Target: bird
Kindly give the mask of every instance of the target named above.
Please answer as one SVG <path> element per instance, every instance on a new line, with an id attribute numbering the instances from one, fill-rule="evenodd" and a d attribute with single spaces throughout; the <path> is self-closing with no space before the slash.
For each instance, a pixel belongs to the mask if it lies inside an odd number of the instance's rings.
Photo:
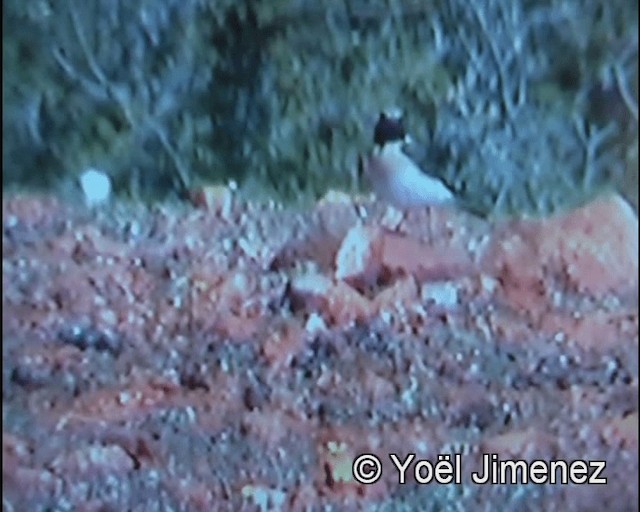
<path id="1" fill-rule="evenodd" d="M 425 173 L 404 151 L 403 147 L 411 140 L 405 130 L 401 113 L 389 113 L 384 111 L 380 114 L 374 130 L 374 148 L 372 153 L 362 161 L 364 174 L 370 183 L 376 197 L 399 209 L 403 209 L 451 204 L 455 203 L 455 197 L 451 190 L 440 180 Z"/>

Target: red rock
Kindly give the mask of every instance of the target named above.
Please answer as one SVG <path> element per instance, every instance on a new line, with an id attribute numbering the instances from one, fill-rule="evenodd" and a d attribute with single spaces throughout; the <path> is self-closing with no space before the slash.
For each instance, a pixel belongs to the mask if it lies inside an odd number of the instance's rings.
<path id="1" fill-rule="evenodd" d="M 368 299 L 343 281 L 334 282 L 329 278 L 319 273 L 311 273 L 294 279 L 291 288 L 294 300 L 309 313 L 317 311 L 321 312 L 331 324 L 345 325 L 357 319 L 362 320 L 373 317 L 374 309 Z"/>
<path id="2" fill-rule="evenodd" d="M 86 502 L 81 504 L 76 508 L 76 512 L 100 512 L 104 510 L 104 501 L 96 499 L 94 500 L 90 500 Z"/>
<path id="3" fill-rule="evenodd" d="M 298 302 L 308 311 L 312 311 L 317 310 L 324 306 L 327 302 L 329 293 L 333 287 L 333 281 L 328 277 L 318 272 L 312 272 L 295 277 L 291 282 L 291 291 L 294 301 Z"/>
<path id="4" fill-rule="evenodd" d="M 122 259 L 126 258 L 130 250 L 126 243 L 120 242 L 112 239 L 107 235 L 101 232 L 96 226 L 89 225 L 83 226 L 74 230 L 73 235 L 77 242 L 74 254 L 75 257 L 89 258 L 95 258 L 99 256 L 103 258 L 107 258 Z"/>
<path id="5" fill-rule="evenodd" d="M 542 262 L 548 262 L 558 265 L 566 272 L 578 291 L 595 295 L 602 295 L 620 288 L 638 288 L 638 218 L 628 203 L 618 195 L 599 199 L 584 207 L 568 215 L 543 222 L 535 235 L 539 244 Z"/>
<path id="6" fill-rule="evenodd" d="M 375 311 L 380 312 L 386 310 L 393 310 L 400 306 L 406 307 L 418 303 L 418 288 L 415 280 L 411 275 L 398 280 L 391 286 L 384 289 L 375 296 L 373 303 L 373 307 Z"/>
<path id="7" fill-rule="evenodd" d="M 83 357 L 79 349 L 73 346 L 65 345 L 43 346 L 39 344 L 25 346 L 18 359 L 19 367 L 24 373 L 24 377 L 31 376 L 38 380 L 38 377 L 43 378 L 45 382 L 51 375 L 57 371 L 75 371 L 78 367 L 82 366 Z"/>
<path id="8" fill-rule="evenodd" d="M 119 445 L 112 445 L 102 446 L 94 445 L 76 449 L 69 453 L 61 454 L 52 461 L 51 468 L 54 473 L 66 475 L 64 477 L 92 476 L 124 473 L 134 469 L 134 461 Z"/>
<path id="9" fill-rule="evenodd" d="M 470 254 L 461 242 L 440 241 L 436 244 L 428 244 L 409 237 L 385 232 L 383 236 L 383 241 L 381 261 L 384 268 L 394 273 L 398 272 L 415 276 L 419 281 L 426 280 L 444 280 L 451 279 L 474 273 L 473 263 Z"/>
<path id="10" fill-rule="evenodd" d="M 198 293 L 194 291 L 189 299 L 185 313 L 188 318 L 188 326 L 193 330 L 207 332 L 214 328 L 218 317 L 218 313 L 215 298 L 204 292 Z"/>
<path id="11" fill-rule="evenodd" d="M 487 454 L 497 454 L 500 459 L 532 459 L 540 456 L 542 450 L 540 448 L 541 445 L 554 446 L 555 443 L 551 435 L 538 431 L 532 427 L 522 430 L 514 430 L 485 439 L 481 444 L 480 452 Z M 549 451 L 548 447 L 544 452 Z"/>
<path id="12" fill-rule="evenodd" d="M 228 369 L 230 363 L 229 359 L 224 358 L 219 361 L 221 371 L 214 371 L 211 380 L 210 391 L 205 394 L 194 391 L 183 403 L 187 404 L 197 411 L 196 420 L 198 427 L 209 432 L 219 431 L 227 426 L 229 419 L 246 414 L 247 410 L 243 402 L 246 384 L 237 377 L 229 374 Z"/>
<path id="13" fill-rule="evenodd" d="M 321 496 L 315 483 L 306 483 L 303 481 L 295 486 L 292 490 L 290 504 L 291 506 L 290 510 L 312 510 L 315 505 L 320 501 Z"/>
<path id="14" fill-rule="evenodd" d="M 206 483 L 195 481 L 191 478 L 183 478 L 171 482 L 170 488 L 172 489 L 173 494 L 184 510 L 203 511 L 210 511 L 215 509 L 216 501 L 214 497 L 214 492 Z"/>
<path id="15" fill-rule="evenodd" d="M 510 234 L 497 240 L 492 249 L 488 252 L 482 265 L 488 269 L 488 274 L 496 276 L 500 284 L 498 292 L 514 309 L 538 314 L 548 308 L 547 290 L 537 245 L 534 240 L 530 239 L 519 232 Z"/>
<path id="16" fill-rule="evenodd" d="M 279 247 L 272 247 L 267 240 L 259 238 L 250 238 L 242 237 L 237 240 L 238 246 L 246 258 L 258 266 L 263 271 L 268 270 L 278 253 Z"/>
<path id="17" fill-rule="evenodd" d="M 261 508 L 356 510 L 399 506 L 404 494 L 387 453 L 437 460 L 438 453 L 462 452 L 466 477 L 479 448 L 506 458 L 606 458 L 611 484 L 589 492 L 605 495 L 601 500 L 584 502 L 587 509 L 609 503 L 614 492 L 635 505 L 638 489 L 623 479 L 637 468 L 637 382 L 638 320 L 633 276 L 628 293 L 619 285 L 600 302 L 572 292 L 599 295 L 579 272 L 591 272 L 595 261 L 565 247 L 572 234 L 547 243 L 539 235 L 559 220 L 511 223 L 491 239 L 492 254 L 475 266 L 475 256 L 486 249 L 478 235 L 492 228 L 488 223 L 453 216 L 427 217 L 427 211 L 408 216 L 391 234 L 379 225 L 378 203 L 366 211 L 373 251 L 362 253 L 364 260 L 335 258 L 354 222 L 355 208 L 347 201 L 319 206 L 315 212 L 289 214 L 295 227 L 285 229 L 285 215 L 239 205 L 239 224 L 227 223 L 208 213 L 175 211 L 143 215 L 130 249 L 115 265 L 94 257 L 118 253 L 119 237 L 99 235 L 114 232 L 119 219 L 91 218 L 99 228 L 85 230 L 84 257 L 78 259 L 73 223 L 29 230 L 27 238 L 5 236 L 9 247 L 3 258 L 7 432 L 20 437 L 3 439 L 3 474 L 8 508 L 25 509 L 17 498 L 27 490 L 34 507 L 66 500 L 71 509 L 80 509 L 96 474 L 114 473 L 119 493 L 105 507 L 157 505 L 153 495 L 140 505 L 136 471 L 128 471 L 132 460 L 141 471 L 153 470 L 165 496 L 157 498 L 189 510 Z M 76 349 L 54 341 L 62 323 L 90 318 L 98 327 L 114 325 L 126 346 L 118 355 Z M 350 462 L 360 452 L 379 455 L 385 468 L 382 480 L 374 486 L 360 486 L 351 479 Z M 512 499 L 514 490 L 475 486 L 461 506 Z M 387 286 L 371 300 L 355 286 L 370 272 Z M 575 485 L 540 497 L 541 510 L 575 497 Z M 316 361 L 305 346 L 315 328 L 323 331 L 317 342 L 332 339 L 331 347 L 319 346 Z M 277 309 L 288 285 L 299 306 L 290 312 Z M 292 265 L 276 269 L 268 264 L 273 248 Z M 316 272 L 292 279 L 294 269 L 311 259 Z M 372 318 L 398 306 L 407 307 L 407 314 L 389 313 L 390 325 Z M 443 508 L 460 505 L 456 492 L 441 496 Z M 197 441 L 188 464 L 179 464 L 190 439 Z M 287 365 L 301 348 L 305 356 L 292 374 Z M 255 234 L 256 247 L 239 247 L 238 239 Z M 212 473 L 211 459 L 223 455 L 225 466 Z M 251 347 L 230 346 L 227 337 L 255 344 Z M 574 343 L 552 341 L 558 332 Z M 270 250 L 254 252 L 260 239 Z M 80 440 L 69 452 L 67 438 Z M 583 316 L 573 317 L 574 303 Z M 32 421 L 24 422 L 25 406 Z M 102 443 L 96 452 L 88 443 Z M 271 239 L 263 237 L 281 226 Z M 334 279 L 338 269 L 346 279 Z"/>
<path id="18" fill-rule="evenodd" d="M 327 315 L 334 325 L 347 325 L 356 320 L 365 320 L 374 316 L 375 310 L 369 300 L 344 282 L 337 282 L 328 292 L 326 298 L 326 311 Z"/>
<path id="19" fill-rule="evenodd" d="M 107 235 L 102 233 L 96 226 L 89 225 L 79 227 L 61 234 L 47 242 L 47 246 L 57 255 L 61 258 L 78 261 L 93 260 L 100 257 L 104 262 L 107 258 L 116 259 L 124 259 L 130 254 L 130 248 L 126 243 L 114 240 Z"/>
<path id="20" fill-rule="evenodd" d="M 298 320 L 292 320 L 287 322 L 270 334 L 264 342 L 262 348 L 262 352 L 269 362 L 276 368 L 288 366 L 294 356 L 304 348 L 305 330 Z"/>
<path id="21" fill-rule="evenodd" d="M 138 301 L 143 301 L 153 297 L 158 283 L 158 279 L 142 268 L 138 267 L 131 268 L 119 267 L 115 267 L 112 272 L 111 278 L 116 284 L 120 284 L 121 290 L 125 295 L 131 292 Z M 129 287 L 123 286 L 128 280 L 130 283 Z"/>
<path id="22" fill-rule="evenodd" d="M 550 312 L 544 315 L 540 321 L 540 328 L 551 336 L 559 335 L 563 338 L 577 343 L 586 349 L 593 349 L 606 350 L 621 344 L 638 343 L 638 319 L 637 312 L 617 312 L 611 313 L 603 311 L 594 311 L 587 314 L 577 316 L 573 314 L 554 313 Z"/>
<path id="23" fill-rule="evenodd" d="M 329 191 L 318 203 L 315 208 L 314 213 L 320 221 L 323 232 L 330 237 L 341 239 L 345 236 L 350 227 L 356 222 L 358 218 L 354 203 L 345 193 Z"/>
<path id="24" fill-rule="evenodd" d="M 49 292 L 51 297 L 59 308 L 70 313 L 77 315 L 89 315 L 95 308 L 94 299 L 96 295 L 96 290 L 90 281 L 92 274 L 85 269 L 76 269 L 78 270 L 54 278 Z"/>
<path id="25" fill-rule="evenodd" d="M 30 225 L 45 223 L 63 212 L 63 208 L 59 201 L 54 197 L 34 194 L 16 196 L 8 199 L 3 199 L 2 203 L 3 209 L 3 222 L 13 216 Z"/>
<path id="26" fill-rule="evenodd" d="M 304 327 L 305 331 L 309 334 L 313 335 L 327 330 L 326 324 L 322 316 L 315 312 L 311 312 L 307 317 Z"/>
<path id="27" fill-rule="evenodd" d="M 46 243 L 47 248 L 52 252 L 54 257 L 57 257 L 61 260 L 67 259 L 71 260 L 77 249 L 79 242 L 72 231 L 67 231 L 57 236 L 53 237 L 48 241 Z"/>
<path id="28" fill-rule="evenodd" d="M 279 269 L 295 267 L 300 261 L 313 261 L 321 271 L 328 272 L 334 269 L 336 254 L 347 230 L 347 227 L 337 236 L 327 231 L 324 226 L 318 225 L 320 221 L 316 221 L 315 225 L 307 226 L 303 233 L 299 233 L 284 244 L 273 260 L 271 267 L 275 269 Z"/>
<path id="29" fill-rule="evenodd" d="M 40 495 L 45 496 L 49 496 L 62 492 L 63 484 L 61 479 L 48 469 L 35 468 L 20 466 L 14 467 L 7 471 L 3 471 L 3 495 L 5 487 L 13 489 L 14 495 L 17 488 L 21 491 L 20 498 L 24 500 L 23 491 L 28 490 L 30 496 L 34 497 Z"/>
<path id="30" fill-rule="evenodd" d="M 235 314 L 241 315 L 246 311 L 250 299 L 256 291 L 257 283 L 254 275 L 239 271 L 229 274 L 217 288 L 214 299 L 217 303 L 219 308 L 224 311 L 229 311 Z"/>
<path id="31" fill-rule="evenodd" d="M 98 391 L 85 393 L 76 399 L 69 410 L 63 413 L 58 424 L 58 428 L 62 428 L 69 421 L 91 422 L 110 421 L 108 422 L 125 421 L 144 416 L 150 411 L 171 405 L 174 396 L 179 388 L 175 383 L 155 379 L 146 382 L 132 383 L 127 388 L 117 389 L 102 389 Z"/>
<path id="32" fill-rule="evenodd" d="M 464 214 L 454 208 L 445 206 L 435 206 L 426 208 L 417 208 L 409 209 L 406 214 L 400 227 L 400 231 L 416 238 L 434 240 L 449 236 L 457 231 L 462 231 L 462 228 L 466 227 Z"/>
<path id="33" fill-rule="evenodd" d="M 2 456 L 3 471 L 24 462 L 29 457 L 30 453 L 29 447 L 26 441 L 19 437 L 3 430 L 2 437 L 2 443 L 3 449 Z"/>
<path id="34" fill-rule="evenodd" d="M 253 504 L 257 510 L 263 511 L 270 510 L 283 510 L 283 506 L 287 499 L 287 494 L 283 491 L 261 483 L 254 483 L 242 485 L 241 493 L 247 502 Z"/>
<path id="35" fill-rule="evenodd" d="M 274 407 L 269 410 L 261 409 L 254 409 L 243 416 L 243 424 L 251 434 L 261 440 L 269 450 L 280 448 L 287 450 L 292 449 L 291 445 L 286 444 L 291 441 L 291 436 L 307 437 L 315 422 L 314 420 L 307 418 L 302 419 L 294 416 L 288 409 L 288 400 L 296 398 L 287 396 L 278 401 L 278 407 Z"/>
<path id="36" fill-rule="evenodd" d="M 229 187 L 222 185 L 206 185 L 194 190 L 190 194 L 191 200 L 194 205 L 207 211 L 218 214 L 225 219 L 229 218 L 233 204 L 233 192 Z"/>
<path id="37" fill-rule="evenodd" d="M 218 313 L 213 325 L 213 329 L 223 336 L 235 340 L 242 341 L 249 340 L 253 338 L 264 329 L 266 321 L 265 317 L 257 316 L 250 317 L 229 313 Z"/>
<path id="38" fill-rule="evenodd" d="M 481 317 L 474 319 L 475 326 L 482 331 L 490 339 L 496 338 L 510 342 L 523 343 L 529 343 L 531 339 L 535 334 L 526 318 L 511 312 L 497 310 L 489 313 L 487 317 L 489 329 L 486 333 L 484 319 Z"/>
<path id="39" fill-rule="evenodd" d="M 428 282 L 423 285 L 420 291 L 420 298 L 426 305 L 433 304 L 438 308 L 447 309 L 454 309 L 460 304 L 459 289 L 459 284 L 452 281 L 444 281 L 440 282 Z"/>
<path id="40" fill-rule="evenodd" d="M 382 242 L 382 231 L 377 228 L 357 225 L 351 228 L 343 240 L 336 256 L 336 270 L 335 275 L 336 279 L 345 281 L 350 284 L 366 286 L 376 284 L 380 269 Z"/>
<path id="41" fill-rule="evenodd" d="M 191 295 L 188 299 L 188 308 L 190 312 L 189 320 L 193 328 L 205 330 L 214 329 L 224 336 L 239 340 L 243 340 L 251 337 L 260 330 L 264 323 L 264 318 L 260 318 L 259 303 L 255 301 L 255 296 L 257 284 L 256 276 L 240 271 L 236 271 L 221 277 L 217 272 L 210 275 L 205 272 L 199 272 L 192 277 L 192 290 Z"/>
<path id="42" fill-rule="evenodd" d="M 639 426 L 638 419 L 638 413 L 635 412 L 624 417 L 616 418 L 609 420 L 603 431 L 603 437 L 606 443 L 612 446 L 621 446 L 627 449 L 637 449 L 638 445 Z"/>
<path id="43" fill-rule="evenodd" d="M 170 333 L 174 334 L 182 331 L 183 332 L 189 328 L 189 320 L 187 312 L 189 310 L 184 305 L 184 299 L 180 299 L 179 304 L 174 303 L 172 298 L 167 298 L 167 299 L 159 301 L 155 304 L 154 313 L 155 311 L 155 321 L 159 325 L 166 327 Z"/>
<path id="44" fill-rule="evenodd" d="M 203 292 L 207 293 L 217 287 L 224 280 L 225 274 L 217 270 L 212 270 L 207 266 L 203 266 L 195 269 L 190 278 L 190 285 L 191 289 L 197 292 Z"/>
<path id="45" fill-rule="evenodd" d="M 386 378 L 382 377 L 372 370 L 368 370 L 363 370 L 359 373 L 358 386 L 361 386 L 364 394 L 374 402 L 381 400 L 395 400 L 396 389 L 394 384 Z"/>
<path id="46" fill-rule="evenodd" d="M 627 203 L 618 196 L 600 199 L 571 213 L 549 219 L 516 223 L 507 234 L 496 239 L 491 250 L 486 253 L 482 266 L 499 279 L 502 285 L 502 295 L 515 308 L 536 316 L 542 314 L 548 307 L 550 294 L 553 290 L 551 282 L 552 276 L 565 275 L 577 292 L 598 296 L 617 291 L 638 289 L 638 219 Z"/>

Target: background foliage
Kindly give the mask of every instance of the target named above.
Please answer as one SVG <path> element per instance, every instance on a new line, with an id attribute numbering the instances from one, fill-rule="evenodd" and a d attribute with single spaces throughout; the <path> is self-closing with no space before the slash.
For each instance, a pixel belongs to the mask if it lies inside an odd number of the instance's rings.
<path id="1" fill-rule="evenodd" d="M 69 180 L 88 167 L 102 168 L 112 176 L 117 191 L 138 199 L 183 193 L 200 182 L 237 180 L 246 194 L 304 201 L 322 194 L 329 186 L 354 191 L 366 188 L 357 173 L 358 154 L 371 148 L 371 130 L 380 109 L 396 105 L 406 112 L 406 123 L 419 145 L 413 151 L 424 168 L 446 180 L 473 210 L 484 213 L 545 212 L 580 202 L 612 184 L 637 187 L 638 6 L 628 0 L 350 0 L 327 2 L 304 0 L 7 0 L 3 5 L 3 184 L 47 187 Z"/>

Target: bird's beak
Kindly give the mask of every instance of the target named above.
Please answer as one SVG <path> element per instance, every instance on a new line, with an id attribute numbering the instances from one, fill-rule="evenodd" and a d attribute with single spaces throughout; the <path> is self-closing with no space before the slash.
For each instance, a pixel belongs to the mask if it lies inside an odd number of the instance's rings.
<path id="1" fill-rule="evenodd" d="M 404 138 L 404 143 L 407 144 L 411 144 L 413 141 L 412 137 L 408 134 L 406 134 Z"/>

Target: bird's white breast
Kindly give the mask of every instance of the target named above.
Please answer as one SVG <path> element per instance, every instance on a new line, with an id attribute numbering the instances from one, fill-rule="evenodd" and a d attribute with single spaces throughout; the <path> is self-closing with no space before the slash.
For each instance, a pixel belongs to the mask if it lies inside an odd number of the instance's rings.
<path id="1" fill-rule="evenodd" d="M 376 196 L 398 207 L 404 208 L 442 204 L 452 202 L 454 198 L 450 190 L 440 181 L 423 173 L 411 159 L 403 153 L 399 145 L 393 145 L 384 148 L 377 153 L 370 156 L 366 163 L 365 169 Z"/>

